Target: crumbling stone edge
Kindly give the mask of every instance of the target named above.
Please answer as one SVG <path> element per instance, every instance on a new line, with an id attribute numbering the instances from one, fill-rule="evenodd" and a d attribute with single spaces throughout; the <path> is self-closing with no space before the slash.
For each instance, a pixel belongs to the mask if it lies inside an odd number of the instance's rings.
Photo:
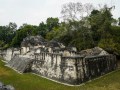
<path id="1" fill-rule="evenodd" d="M 60 82 L 56 80 L 51 79 L 44 76 L 39 75 L 34 73 L 31 73 L 35 75 L 46 79 L 57 83 L 60 84 L 73 87 L 73 86 L 77 87 L 75 86 L 82 86 L 92 81 L 94 81 L 108 75 L 115 72 L 119 71 L 120 69 L 117 69 L 108 73 L 95 78 L 85 82 L 78 85 L 74 85 L 66 83 Z"/>

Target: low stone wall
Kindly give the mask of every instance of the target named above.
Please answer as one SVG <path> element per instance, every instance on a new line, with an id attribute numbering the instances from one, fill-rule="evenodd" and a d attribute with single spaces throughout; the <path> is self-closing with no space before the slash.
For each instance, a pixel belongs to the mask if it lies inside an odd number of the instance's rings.
<path id="1" fill-rule="evenodd" d="M 88 65 L 87 66 L 88 72 L 88 76 L 90 79 L 103 75 L 116 69 L 117 67 L 117 61 L 115 56 L 113 55 L 101 55 L 103 56 L 100 56 L 88 57 L 84 59 L 87 61 Z"/>
<path id="2" fill-rule="evenodd" d="M 33 72 L 40 75 L 51 78 L 54 78 L 56 80 L 57 79 L 58 80 L 62 75 L 60 68 L 62 67 L 60 67 L 61 61 L 61 54 L 57 54 L 45 53 L 38 53 L 40 54 L 35 54 L 35 60 L 33 61 L 32 72 Z"/>
<path id="3" fill-rule="evenodd" d="M 9 48 L 5 50 L 1 50 L 0 53 L 0 57 L 1 57 L 5 60 L 7 61 L 5 62 L 9 62 L 12 58 L 12 56 L 13 58 L 15 54 L 20 54 L 20 50 L 16 48 Z"/>

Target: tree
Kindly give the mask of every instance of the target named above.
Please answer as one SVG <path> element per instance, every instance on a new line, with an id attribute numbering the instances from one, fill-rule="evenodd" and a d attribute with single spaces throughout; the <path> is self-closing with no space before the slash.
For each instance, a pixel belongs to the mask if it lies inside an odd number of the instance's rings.
<path id="1" fill-rule="evenodd" d="M 84 5 L 84 11 L 86 12 L 87 16 L 89 16 L 94 8 L 92 4 L 91 3 L 87 3 L 85 4 Z"/>
<path id="2" fill-rule="evenodd" d="M 99 41 L 102 39 L 109 38 L 110 35 L 109 35 L 111 31 L 111 28 L 110 28 L 113 21 L 112 14 L 111 13 L 111 9 L 113 8 L 109 8 L 105 5 L 102 9 L 98 10 L 93 10 L 91 13 L 90 17 L 88 19 L 90 23 L 92 34 L 93 39 L 95 47 L 97 44 L 98 46 Z"/>
<path id="3" fill-rule="evenodd" d="M 41 22 L 37 28 L 37 32 L 39 36 L 40 35 L 45 38 L 47 33 L 47 25 L 43 22 Z"/>
<path id="4" fill-rule="evenodd" d="M 58 27 L 59 25 L 59 19 L 58 18 L 54 18 L 50 17 L 52 18 L 47 18 L 46 22 L 48 31 L 51 31 L 54 27 Z"/>
<path id="5" fill-rule="evenodd" d="M 73 21 L 76 20 L 78 21 L 79 20 L 84 18 L 82 17 L 89 16 L 90 13 L 93 9 L 93 5 L 89 3 L 83 5 L 83 4 L 79 2 L 75 3 L 71 2 L 67 4 L 65 4 L 63 5 L 61 13 L 64 20 L 66 21 L 73 20 Z"/>
<path id="6" fill-rule="evenodd" d="M 120 27 L 120 16 L 118 19 L 118 24 Z"/>
<path id="7" fill-rule="evenodd" d="M 79 3 L 75 3 L 69 2 L 71 3 L 65 4 L 63 5 L 61 13 L 64 20 L 70 20 L 68 19 L 73 20 L 78 20 L 80 16 L 81 16 L 83 12 L 83 8 L 82 3 L 77 2 Z"/>
<path id="8" fill-rule="evenodd" d="M 36 30 L 36 26 L 26 24 L 22 24 L 24 25 L 22 26 L 18 29 L 14 38 L 12 39 L 11 46 L 18 47 L 19 47 L 23 39 L 24 38 L 31 35 L 37 35 Z"/>
<path id="9" fill-rule="evenodd" d="M 88 19 L 89 15 L 93 8 L 93 5 L 89 3 L 85 4 L 80 3 L 80 2 L 75 3 L 69 2 L 71 3 L 65 4 L 63 5 L 61 13 L 63 17 L 64 20 L 68 22 L 65 22 L 65 26 L 64 29 L 66 32 L 63 36 L 62 35 L 60 39 L 65 45 L 72 46 L 76 46 L 79 50 L 87 48 L 89 48 L 93 47 L 93 43 L 92 34 L 90 30 L 89 23 L 87 17 Z"/>
<path id="10" fill-rule="evenodd" d="M 12 22 L 10 22 L 8 26 L 6 27 L 8 27 L 10 31 L 16 31 L 17 29 L 17 24 Z"/>
<path id="11" fill-rule="evenodd" d="M 115 47 L 113 51 L 114 52 L 118 55 L 120 56 L 120 27 L 118 26 L 111 26 L 111 32 L 113 40 L 115 44 Z"/>
<path id="12" fill-rule="evenodd" d="M 54 18 L 50 17 L 52 18 L 47 18 L 46 22 L 47 30 L 46 39 L 50 40 L 56 37 L 57 34 L 58 36 L 59 28 L 59 19 L 58 18 Z"/>

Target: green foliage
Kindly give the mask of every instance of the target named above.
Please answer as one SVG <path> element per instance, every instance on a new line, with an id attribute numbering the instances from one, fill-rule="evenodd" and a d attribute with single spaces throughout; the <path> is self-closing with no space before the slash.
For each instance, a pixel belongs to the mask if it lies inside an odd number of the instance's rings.
<path id="1" fill-rule="evenodd" d="M 46 22 L 48 31 L 51 31 L 54 27 L 58 27 L 59 25 L 59 19 L 58 18 L 54 18 L 50 17 L 52 18 L 47 18 Z"/>
<path id="2" fill-rule="evenodd" d="M 90 23 L 91 27 L 92 35 L 94 42 L 95 45 L 97 45 L 101 39 L 108 38 L 106 36 L 108 35 L 105 35 L 110 33 L 110 27 L 113 20 L 111 12 L 111 8 L 107 8 L 105 5 L 103 9 L 102 7 L 102 9 L 98 11 L 99 10 L 93 10 L 91 13 L 90 17 L 88 19 Z"/>
<path id="3" fill-rule="evenodd" d="M 113 37 L 113 39 L 115 43 L 115 51 L 119 56 L 120 54 L 120 27 L 118 26 L 111 26 L 111 33 Z"/>
<path id="4" fill-rule="evenodd" d="M 0 41 L 4 42 L 4 44 L 10 44 L 12 40 L 12 39 L 15 35 L 15 33 L 17 26 L 15 23 L 10 22 L 9 25 L 5 26 L 0 26 Z M 1 46 L 3 47 L 2 44 Z M 9 47 L 9 46 L 8 45 L 8 47 Z"/>
<path id="5" fill-rule="evenodd" d="M 29 25 L 26 24 L 26 25 L 21 26 L 20 28 L 16 33 L 16 34 L 11 43 L 11 46 L 18 46 L 16 47 L 20 46 L 21 43 L 24 37 L 25 39 L 26 36 L 33 35 L 37 35 L 36 28 L 35 26 Z"/>
<path id="6" fill-rule="evenodd" d="M 54 36 L 55 38 L 57 34 L 58 36 L 59 30 L 59 19 L 57 18 L 51 18 L 53 17 L 49 18 L 46 20 L 47 31 L 46 35 L 46 39 L 50 40 L 54 38 Z"/>
<path id="7" fill-rule="evenodd" d="M 9 44 L 5 44 L 2 49 L 7 49 L 10 45 Z"/>
<path id="8" fill-rule="evenodd" d="M 2 49 L 2 48 L 5 44 L 3 40 L 2 42 L 0 39 L 0 49 Z"/>
<path id="9" fill-rule="evenodd" d="M 46 39 L 50 40 L 55 39 L 61 39 L 62 36 L 63 38 L 64 34 L 65 36 L 67 32 L 66 28 L 66 24 L 64 23 L 62 23 L 52 28 L 52 30 L 46 34 Z"/>
<path id="10" fill-rule="evenodd" d="M 120 16 L 118 19 L 118 24 L 120 27 Z"/>
<path id="11" fill-rule="evenodd" d="M 47 33 L 47 25 L 43 22 L 41 22 L 37 28 L 37 30 L 38 34 L 44 37 L 44 39 Z"/>
<path id="12" fill-rule="evenodd" d="M 114 52 L 115 51 L 115 47 L 116 45 L 113 39 L 111 38 L 107 38 L 109 39 L 101 39 L 98 45 L 100 47 L 110 52 Z"/>

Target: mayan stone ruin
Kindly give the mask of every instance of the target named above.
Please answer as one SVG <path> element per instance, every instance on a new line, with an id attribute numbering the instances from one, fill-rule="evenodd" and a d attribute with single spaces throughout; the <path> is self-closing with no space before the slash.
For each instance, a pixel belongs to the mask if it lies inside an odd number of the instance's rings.
<path id="1" fill-rule="evenodd" d="M 25 38 L 24 38 L 22 42 L 21 43 L 21 47 L 19 48 L 10 48 L 6 50 L 2 50 L 0 53 L 0 55 L 6 62 L 6 66 L 7 66 L 15 70 L 20 73 L 31 72 L 32 72 L 41 76 L 43 76 L 60 82 L 74 85 L 78 85 L 85 82 L 93 79 L 110 72 L 115 70 L 117 67 L 117 63 L 116 58 L 114 55 L 110 54 L 101 48 L 99 47 L 95 47 L 91 49 L 83 50 L 79 52 L 77 50 L 75 47 L 67 47 L 63 45 L 63 44 L 56 41 L 55 40 L 47 41 L 42 37 L 40 36 L 29 36 Z"/>

